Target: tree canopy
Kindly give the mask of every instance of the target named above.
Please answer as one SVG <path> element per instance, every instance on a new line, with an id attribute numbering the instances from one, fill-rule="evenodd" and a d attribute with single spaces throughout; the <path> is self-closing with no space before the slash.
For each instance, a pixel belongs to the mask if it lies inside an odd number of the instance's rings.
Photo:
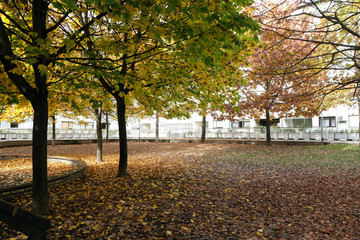
<path id="1" fill-rule="evenodd" d="M 354 76 L 355 69 L 358 68 L 359 57 L 357 53 L 359 50 L 359 38 L 360 36 L 358 23 L 360 18 L 358 9 L 360 3 L 357 1 L 350 1 L 328 0 L 324 1 L 314 0 L 298 0 L 290 4 L 285 1 L 279 1 L 276 5 L 271 8 L 267 8 L 262 12 L 272 16 L 272 20 L 262 22 L 263 27 L 268 30 L 275 32 L 283 37 L 291 40 L 314 44 L 309 53 L 315 50 L 322 49 L 315 54 L 310 57 L 313 61 L 311 68 L 319 70 L 331 70 L 334 76 L 328 83 L 330 89 L 343 89 L 354 83 L 360 82 L 349 75 Z M 298 24 L 291 28 L 285 26 L 277 26 L 272 23 L 285 18 Z M 282 14 L 276 14 L 276 9 L 288 9 Z M 308 28 L 303 28 L 305 23 Z"/>
<path id="2" fill-rule="evenodd" d="M 194 65 L 203 64 L 214 71 L 222 70 L 220 59 L 224 57 L 228 51 L 239 51 L 247 46 L 246 42 L 256 40 L 257 23 L 242 10 L 252 2 L 248 0 L 218 1 L 138 1 L 126 0 L 120 1 L 106 0 L 100 1 L 86 0 L 78 1 L 34 0 L 32 1 L 9 1 L 0 3 L 0 57 L 2 78 L 10 79 L 19 92 L 29 100 L 34 111 L 33 146 L 34 193 L 33 210 L 40 214 L 47 213 L 49 209 L 47 187 L 46 150 L 49 107 L 49 98 L 54 97 L 53 89 L 67 89 L 60 75 L 64 75 L 85 72 L 92 78 L 98 79 L 101 85 L 116 99 L 119 116 L 120 142 L 122 141 L 118 176 L 126 174 L 127 155 L 126 144 L 125 112 L 126 108 L 125 97 L 130 94 L 140 100 L 144 95 L 144 91 L 148 88 L 154 89 L 177 83 L 178 79 L 169 77 L 165 80 L 155 77 L 160 68 L 168 68 L 174 70 L 172 76 L 177 76 L 185 70 L 172 68 L 173 62 L 180 60 Z M 81 83 L 87 86 L 91 82 L 86 80 Z M 72 103 L 73 94 L 66 99 Z M 75 83 L 74 79 L 67 83 Z"/>

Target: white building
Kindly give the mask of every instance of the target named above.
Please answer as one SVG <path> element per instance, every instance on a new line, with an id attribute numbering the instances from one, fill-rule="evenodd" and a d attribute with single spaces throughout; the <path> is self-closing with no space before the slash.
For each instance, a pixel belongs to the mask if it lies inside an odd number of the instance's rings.
<path id="1" fill-rule="evenodd" d="M 329 130 L 338 131 L 352 131 L 359 128 L 359 118 L 357 105 L 349 106 L 342 105 L 335 108 L 332 108 L 322 113 L 323 119 L 323 127 Z M 159 126 L 159 130 L 183 131 L 184 130 L 199 130 L 202 126 L 202 117 L 194 113 L 190 119 L 175 119 L 167 120 L 160 117 Z M 207 116 L 207 129 L 246 129 L 260 127 L 261 123 L 265 121 L 265 119 L 240 119 L 234 122 L 227 121 L 218 121 L 209 116 Z M 286 118 L 276 119 L 273 125 L 279 128 L 292 128 L 297 129 L 301 128 L 320 129 L 321 125 L 321 116 L 316 116 L 312 118 L 303 118 L 299 117 L 295 118 Z M 148 131 L 155 130 L 155 117 L 135 121 L 131 121 L 129 128 L 135 130 L 140 128 L 141 130 Z"/>
<path id="2" fill-rule="evenodd" d="M 231 137 L 242 138 L 241 133 L 247 133 L 250 139 L 250 133 L 259 133 L 265 120 L 263 119 L 240 119 L 234 122 L 227 121 L 218 121 L 210 116 L 206 117 L 207 125 L 207 138 Z M 344 132 L 353 133 L 358 132 L 358 126 L 359 118 L 357 105 L 349 106 L 342 105 L 323 112 L 323 132 L 328 133 Z M 169 119 L 159 118 L 159 134 L 160 138 L 198 138 L 201 136 L 202 118 L 199 114 L 194 113 L 190 119 Z M 95 138 L 96 121 L 93 119 L 80 118 L 75 120 L 57 116 L 55 129 L 57 133 L 57 139 L 76 138 Z M 320 132 L 321 117 L 317 116 L 312 118 L 287 118 L 275 119 L 272 128 L 272 133 L 297 132 Z M 155 117 L 149 117 L 145 119 L 140 119 L 132 118 L 128 120 L 127 129 L 128 138 L 155 138 L 156 121 Z M 13 133 L 13 138 L 20 138 L 14 133 L 21 133 L 22 139 L 27 139 L 31 138 L 32 121 L 28 120 L 23 123 L 16 123 L 0 122 L 0 131 L 4 136 L 0 137 L 2 139 L 11 139 L 3 134 Z M 108 126 L 110 135 L 110 138 L 118 138 L 117 121 L 109 120 Z M 52 124 L 49 120 L 49 139 L 51 139 Z M 106 130 L 105 116 L 103 116 L 102 126 Z M 257 138 L 264 138 L 261 134 L 254 137 Z M 332 138 L 337 138 L 334 134 Z M 240 133 L 235 136 L 234 133 Z"/>

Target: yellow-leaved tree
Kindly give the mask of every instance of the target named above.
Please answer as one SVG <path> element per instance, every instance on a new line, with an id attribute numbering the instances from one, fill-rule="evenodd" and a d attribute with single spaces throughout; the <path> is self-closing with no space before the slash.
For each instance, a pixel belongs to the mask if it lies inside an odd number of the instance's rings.
<path id="1" fill-rule="evenodd" d="M 251 1 L 242 0 L 225 2 L 179 1 L 161 1 L 127 2 L 119 15 L 102 19 L 89 32 L 96 32 L 96 38 L 89 34 L 87 39 L 86 55 L 91 56 L 91 60 L 74 59 L 73 62 L 87 67 L 87 69 L 115 99 L 117 106 L 120 146 L 118 177 L 127 175 L 127 158 L 128 160 L 126 129 L 126 98 L 135 98 L 140 103 L 148 101 L 149 96 L 164 96 L 166 89 L 170 90 L 169 86 L 181 86 L 186 93 L 193 81 L 186 78 L 196 65 L 204 64 L 204 70 L 214 72 L 214 77 L 219 72 L 226 72 L 222 62 L 231 51 L 237 51 L 244 48 L 244 41 L 252 41 L 256 38 L 255 34 L 258 29 L 257 23 L 242 11 L 244 7 L 249 5 Z M 168 92 L 169 96 L 164 99 L 171 101 L 179 101 L 180 94 L 187 95 L 183 92 L 179 94 L 175 91 Z M 218 78 L 208 78 L 205 82 L 210 88 L 216 86 Z M 168 72 L 166 77 L 161 73 Z"/>

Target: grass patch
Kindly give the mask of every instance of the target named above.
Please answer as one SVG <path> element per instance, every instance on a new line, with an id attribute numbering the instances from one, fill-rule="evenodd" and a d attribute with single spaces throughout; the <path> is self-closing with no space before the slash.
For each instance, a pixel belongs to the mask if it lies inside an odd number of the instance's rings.
<path id="1" fill-rule="evenodd" d="M 259 167 L 264 165 L 277 167 L 280 166 L 291 169 L 308 168 L 318 168 L 323 170 L 328 169 L 349 170 L 360 169 L 360 151 L 358 145 L 346 144 L 330 144 L 332 145 L 318 146 L 279 146 L 275 145 L 270 147 L 257 145 L 251 146 L 247 145 L 237 146 L 226 149 L 226 152 L 220 152 L 207 158 L 209 161 L 218 161 L 230 163 L 237 163 Z"/>

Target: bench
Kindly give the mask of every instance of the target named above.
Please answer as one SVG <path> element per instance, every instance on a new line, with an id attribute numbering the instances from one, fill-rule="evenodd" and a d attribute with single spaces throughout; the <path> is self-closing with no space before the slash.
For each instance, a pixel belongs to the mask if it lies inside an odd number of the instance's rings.
<path id="1" fill-rule="evenodd" d="M 0 199 L 0 221 L 7 224 L 14 229 L 23 233 L 27 235 L 28 239 L 35 240 L 41 240 L 46 239 L 47 232 L 51 225 L 50 219 L 39 216 L 32 213 L 24 209 L 17 207 L 14 205 L 6 202 Z"/>

